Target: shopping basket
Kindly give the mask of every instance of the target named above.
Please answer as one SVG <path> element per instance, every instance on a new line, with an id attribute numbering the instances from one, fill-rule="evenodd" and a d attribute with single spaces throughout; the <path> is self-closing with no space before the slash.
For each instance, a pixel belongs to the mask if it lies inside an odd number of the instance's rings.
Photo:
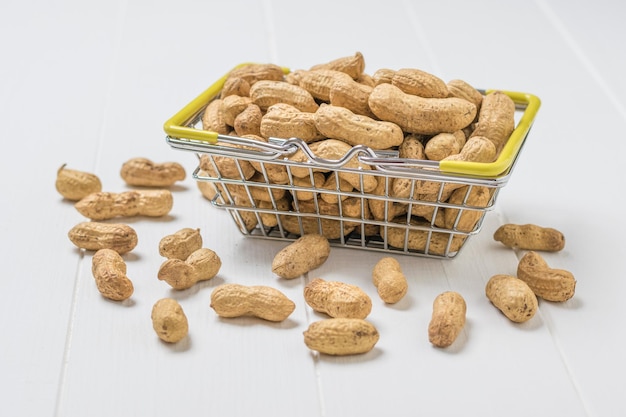
<path id="1" fill-rule="evenodd" d="M 486 213 L 493 208 L 500 190 L 509 180 L 531 128 L 540 105 L 539 97 L 527 93 L 504 91 L 516 103 L 515 128 L 495 162 L 437 161 L 400 158 L 397 151 L 375 150 L 362 145 L 353 146 L 346 154 L 336 160 L 317 157 L 312 145 L 298 138 L 270 138 L 265 142 L 203 130 L 201 122 L 202 113 L 212 100 L 218 98 L 228 74 L 226 74 L 180 110 L 165 123 L 166 141 L 172 148 L 196 153 L 200 162 L 193 174 L 194 179 L 211 188 L 210 200 L 213 206 L 227 210 L 239 231 L 247 237 L 291 241 L 306 233 L 320 233 L 327 237 L 333 246 L 408 255 L 450 259 L 456 257 L 471 236 L 479 233 Z M 407 195 L 398 196 L 393 190 L 393 184 L 403 181 L 410 191 Z M 284 174 L 285 180 L 278 183 L 271 180 L 269 173 L 277 168 Z M 355 186 L 344 188 L 342 180 L 349 176 Z M 485 196 L 479 204 L 471 203 L 478 192 Z M 221 167 L 226 159 L 231 167 L 227 175 Z M 256 171 L 252 177 L 245 172 L 251 164 Z M 320 171 L 324 177 L 325 186 L 319 185 Z M 377 188 L 367 187 L 372 180 L 376 180 Z M 486 95 L 491 90 L 480 90 Z"/>

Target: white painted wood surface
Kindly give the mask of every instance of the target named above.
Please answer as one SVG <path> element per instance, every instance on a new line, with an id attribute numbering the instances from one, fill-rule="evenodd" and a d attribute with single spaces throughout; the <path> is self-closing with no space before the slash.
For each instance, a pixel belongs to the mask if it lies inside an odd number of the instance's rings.
<path id="1" fill-rule="evenodd" d="M 621 193 L 624 189 L 623 128 L 626 118 L 626 56 L 623 50 L 625 3 L 611 0 L 597 2 L 545 0 L 527 2 L 479 1 L 256 1 L 130 0 L 87 2 L 72 0 L 1 2 L 0 49 L 0 110 L 3 120 L 1 239 L 2 264 L 0 322 L 0 399 L 6 416 L 345 416 L 454 416 L 626 416 L 623 375 L 626 371 L 623 298 L 626 293 Z M 283 244 L 242 238 L 226 213 L 217 210 L 201 197 L 191 177 L 173 189 L 176 204 L 170 216 L 162 220 L 131 219 L 141 239 L 138 246 L 126 259 L 136 294 L 126 303 L 107 302 L 97 291 L 91 273 L 91 254 L 76 250 L 66 237 L 69 229 L 84 218 L 53 189 L 56 170 L 62 164 L 99 174 L 107 191 L 126 190 L 118 172 L 123 161 L 136 156 L 181 162 L 191 174 L 197 160 L 193 154 L 172 150 L 165 142 L 161 124 L 184 104 L 236 64 L 247 61 L 272 62 L 300 69 L 360 50 L 366 56 L 367 69 L 417 67 L 447 79 L 462 78 L 476 86 L 524 91 L 538 95 L 543 103 L 513 178 L 500 194 L 496 210 L 488 214 L 483 230 L 454 261 L 398 257 L 411 283 L 408 297 L 394 307 L 382 305 L 369 282 L 377 255 L 354 250 L 334 249 L 329 260 L 313 275 L 360 284 L 375 301 L 371 318 L 382 336 L 374 351 L 359 357 L 331 358 L 311 354 L 302 343 L 302 331 L 319 316 L 306 307 L 300 292 L 308 277 L 286 282 L 271 274 L 270 261 Z M 540 312 L 526 325 L 511 324 L 484 297 L 484 283 L 494 273 L 514 273 L 518 257 L 490 238 L 498 225 L 508 222 L 556 226 L 568 237 L 565 251 L 545 256 L 551 265 L 572 271 L 578 280 L 576 297 L 563 304 L 540 302 Z M 158 240 L 183 227 L 200 227 L 206 246 L 217 250 L 224 264 L 217 278 L 179 293 L 155 278 L 159 267 Z M 208 306 L 211 289 L 223 282 L 273 285 L 298 304 L 292 316 L 282 324 L 270 324 L 252 319 L 220 320 Z M 429 345 L 426 331 L 435 295 L 449 289 L 462 292 L 468 304 L 468 323 L 458 341 L 450 349 L 436 349 Z M 190 320 L 190 337 L 173 347 L 158 341 L 150 325 L 151 304 L 165 295 L 179 299 Z"/>

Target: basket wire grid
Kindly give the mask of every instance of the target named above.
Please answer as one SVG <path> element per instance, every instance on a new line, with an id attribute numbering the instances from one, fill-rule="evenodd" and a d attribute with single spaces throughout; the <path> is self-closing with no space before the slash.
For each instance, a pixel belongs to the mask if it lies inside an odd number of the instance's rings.
<path id="1" fill-rule="evenodd" d="M 221 87 L 219 81 L 165 124 L 167 143 L 173 148 L 197 153 L 199 164 L 192 175 L 200 186 L 210 187 L 211 205 L 228 211 L 240 232 L 247 237 L 291 241 L 306 233 L 319 233 L 325 235 L 333 246 L 417 256 L 450 259 L 456 257 L 470 237 L 480 232 L 485 214 L 493 208 L 500 190 L 507 184 L 531 127 L 540 102 L 535 96 L 523 93 L 508 93 L 516 103 L 516 128 L 495 164 L 464 163 L 445 167 L 441 162 L 398 158 L 397 151 L 379 151 L 360 145 L 354 146 L 340 159 L 330 160 L 317 157 L 309 144 L 297 138 L 286 139 L 270 138 L 267 143 L 241 137 L 202 131 L 201 115 L 208 102 L 217 96 Z M 470 204 L 470 196 L 478 192 L 489 193 L 478 206 Z M 409 192 L 400 196 L 394 191 L 393 183 L 403 181 Z M 284 180 L 279 183 L 272 181 L 270 171 L 279 169 L 283 174 Z M 353 186 L 345 190 L 341 185 L 349 175 Z M 316 182 L 322 170 L 326 185 Z M 376 179 L 377 187 L 371 188 L 372 178 Z M 467 226 L 466 219 L 471 217 L 473 221 Z M 297 153 L 306 157 L 292 158 Z M 249 172 L 252 164 L 254 173 Z"/>

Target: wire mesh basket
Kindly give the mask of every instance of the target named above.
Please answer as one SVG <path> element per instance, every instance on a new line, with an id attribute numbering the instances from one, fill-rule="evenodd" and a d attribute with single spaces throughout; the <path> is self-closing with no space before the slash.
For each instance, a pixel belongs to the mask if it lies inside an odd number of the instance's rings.
<path id="1" fill-rule="evenodd" d="M 308 233 L 318 233 L 327 237 L 333 246 L 408 255 L 449 259 L 456 257 L 471 236 L 479 233 L 486 213 L 493 208 L 500 190 L 507 184 L 540 105 L 540 100 L 532 94 L 504 91 L 516 104 L 516 127 L 495 162 L 487 163 L 456 161 L 435 161 L 400 158 L 396 150 L 379 151 L 362 145 L 351 146 L 346 153 L 335 159 L 320 158 L 317 148 L 321 142 L 308 144 L 299 138 L 282 139 L 270 137 L 266 142 L 203 130 L 201 122 L 202 113 L 208 104 L 219 95 L 226 78 L 226 74 L 167 121 L 164 126 L 167 142 L 172 148 L 195 152 L 200 160 L 193 176 L 213 206 L 229 211 L 239 232 L 249 237 L 290 241 Z"/>

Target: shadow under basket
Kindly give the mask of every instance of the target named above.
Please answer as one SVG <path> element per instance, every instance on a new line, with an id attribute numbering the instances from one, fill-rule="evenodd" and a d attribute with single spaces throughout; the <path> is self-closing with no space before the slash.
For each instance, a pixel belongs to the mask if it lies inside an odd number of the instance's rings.
<path id="1" fill-rule="evenodd" d="M 318 233 L 327 237 L 332 246 L 416 256 L 450 259 L 458 255 L 470 237 L 480 232 L 486 213 L 494 208 L 498 194 L 510 178 L 540 105 L 540 100 L 532 94 L 504 91 L 516 103 L 515 128 L 495 162 L 437 161 L 399 158 L 397 151 L 378 151 L 362 145 L 353 146 L 341 159 L 331 160 L 317 157 L 311 145 L 298 138 L 284 139 L 271 138 L 266 142 L 203 130 L 201 120 L 204 110 L 210 101 L 218 97 L 227 74 L 196 98 L 165 123 L 166 141 L 172 148 L 195 152 L 200 162 L 193 175 L 213 206 L 229 212 L 238 230 L 247 237 L 293 241 L 303 234 Z M 491 90 L 482 90 L 487 95 Z"/>

